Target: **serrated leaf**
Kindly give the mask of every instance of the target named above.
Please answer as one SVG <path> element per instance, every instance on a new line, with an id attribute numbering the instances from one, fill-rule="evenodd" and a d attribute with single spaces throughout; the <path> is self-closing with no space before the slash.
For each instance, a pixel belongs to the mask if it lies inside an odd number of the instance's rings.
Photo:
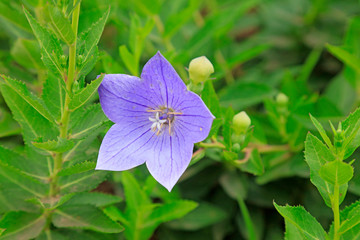
<path id="1" fill-rule="evenodd" d="M 77 45 L 77 55 L 83 55 L 83 61 L 82 65 L 78 69 L 80 77 L 81 76 L 85 75 L 91 70 L 94 65 L 96 61 L 97 53 L 97 45 L 99 41 L 106 23 L 108 17 L 110 12 L 110 7 L 102 16 L 97 22 L 93 23 L 91 27 L 86 31 L 81 34 L 78 38 Z"/>
<path id="2" fill-rule="evenodd" d="M 87 191 L 91 190 L 96 187 L 107 178 L 106 177 L 109 173 L 105 171 L 99 171 L 91 170 L 89 171 L 80 173 L 67 176 L 60 176 L 59 181 L 59 182 L 61 193 L 80 192 Z"/>
<path id="3" fill-rule="evenodd" d="M 61 39 L 68 45 L 70 45 L 74 43 L 75 39 L 75 35 L 68 20 L 60 10 L 55 6 L 48 6 L 49 14 L 49 18 L 54 31 L 57 36 Z"/>
<path id="4" fill-rule="evenodd" d="M 18 123 L 16 122 L 8 111 L 0 107 L 0 138 L 19 134 L 21 133 L 21 129 Z"/>
<path id="5" fill-rule="evenodd" d="M 39 98 L 38 98 L 29 91 L 24 83 L 21 82 L 10 78 L 3 75 L 1 75 L 2 79 L 6 82 L 7 86 L 13 90 L 20 97 L 35 110 L 45 118 L 51 122 L 53 122 L 53 119 L 51 115 Z"/>
<path id="6" fill-rule="evenodd" d="M 72 197 L 69 201 L 67 201 L 65 205 L 82 205 L 86 204 L 91 205 L 98 207 L 102 207 L 114 204 L 122 201 L 122 198 L 118 196 L 96 192 L 81 192 L 83 193 L 78 193 L 73 196 Z"/>
<path id="7" fill-rule="evenodd" d="M 64 152 L 68 151 L 73 148 L 74 144 L 74 141 L 68 139 L 60 138 L 58 136 L 58 140 L 49 140 L 45 142 L 39 142 L 37 141 L 31 143 L 37 148 L 51 152 L 63 153 Z"/>
<path id="8" fill-rule="evenodd" d="M 346 131 L 345 140 L 343 144 L 344 145 L 346 146 L 346 150 L 345 154 L 344 159 L 348 158 L 360 145 L 360 108 L 357 108 L 354 112 L 349 115 L 342 123 L 342 128 Z"/>
<path id="9" fill-rule="evenodd" d="M 307 136 L 305 144 L 305 160 L 310 168 L 310 178 L 311 182 L 315 185 L 323 198 L 327 206 L 331 207 L 331 197 L 334 191 L 334 186 L 324 180 L 320 177 L 319 172 L 321 166 L 328 162 L 334 161 L 335 157 L 325 145 L 321 141 L 311 134 L 309 133 Z M 340 185 L 340 203 L 342 202 L 345 196 L 347 189 L 347 184 Z"/>
<path id="10" fill-rule="evenodd" d="M 41 59 L 41 55 L 39 45 L 35 40 L 33 40 L 18 38 L 15 42 L 11 49 L 11 56 L 21 65 L 26 68 L 35 69 L 42 69 L 45 67 L 44 66 L 40 59 Z"/>
<path id="11" fill-rule="evenodd" d="M 87 108 L 82 111 L 78 111 L 73 114 L 72 113 L 71 120 L 73 124 L 70 128 L 71 135 L 70 138 L 76 138 L 74 139 L 84 138 L 90 134 L 95 130 L 102 126 L 109 121 L 108 119 L 103 112 L 100 104 L 94 104 Z"/>
<path id="12" fill-rule="evenodd" d="M 23 191 L 23 195 L 22 196 L 24 199 L 34 197 L 32 196 L 40 197 L 40 198 L 44 196 L 47 190 L 47 186 L 46 185 L 39 182 L 25 174 L 19 170 L 12 167 L 2 162 L 0 162 L 0 184 L 7 187 L 8 188 L 18 188 L 22 190 Z"/>
<path id="13" fill-rule="evenodd" d="M 38 236 L 41 232 L 46 222 L 45 216 L 38 214 L 23 212 L 9 212 L 1 219 L 0 224 L 0 229 L 5 229 L 5 231 L 1 234 L 0 239 L 3 240 L 26 239 L 32 239 Z"/>
<path id="14" fill-rule="evenodd" d="M 42 58 L 44 65 L 48 68 L 56 75 L 63 76 L 64 72 L 63 68 L 61 67 L 61 63 L 59 59 L 63 54 L 61 46 L 58 40 L 43 27 L 38 23 L 36 19 L 34 19 L 32 15 L 24 8 L 24 12 L 33 31 L 36 37 L 40 44 L 42 52 Z"/>
<path id="15" fill-rule="evenodd" d="M 347 237 L 346 239 L 355 239 L 354 236 L 356 234 L 360 234 L 360 227 L 359 229 L 360 223 L 360 202 L 358 201 L 357 201 L 343 210 L 342 209 L 341 216 L 345 219 L 342 219 L 341 224 L 339 230 L 339 234 L 343 235 L 343 234 L 347 233 Z M 350 236 L 349 237 L 350 232 L 353 237 L 349 238 Z M 345 218 L 344 214 L 345 215 L 347 216 Z"/>
<path id="16" fill-rule="evenodd" d="M 330 139 L 327 135 L 323 127 L 317 119 L 315 118 L 310 114 L 310 118 L 316 128 L 320 134 L 324 141 L 326 143 L 330 150 L 334 149 L 333 148 L 333 147 L 332 143 Z"/>
<path id="17" fill-rule="evenodd" d="M 58 120 L 61 118 L 62 112 L 64 108 L 66 88 L 65 83 L 62 78 L 49 74 L 47 78 L 44 83 L 43 87 L 42 98 L 47 108 L 53 117 L 54 119 Z"/>
<path id="18" fill-rule="evenodd" d="M 73 111 L 80 107 L 88 101 L 92 96 L 92 95 L 96 93 L 98 88 L 100 85 L 105 75 L 103 73 L 101 76 L 94 80 L 84 88 L 78 93 L 74 94 L 69 104 L 69 110 L 72 111 Z"/>
<path id="19" fill-rule="evenodd" d="M 277 210 L 285 219 L 287 221 L 295 226 L 301 233 L 303 238 L 306 239 L 322 240 L 326 240 L 326 233 L 318 221 L 309 213 L 301 206 L 294 207 L 288 206 L 279 206 L 274 201 L 274 205 Z"/>
<path id="20" fill-rule="evenodd" d="M 66 176 L 81 173 L 96 169 L 95 168 L 96 164 L 95 162 L 84 161 L 86 162 L 79 163 L 71 166 L 67 168 L 63 168 L 58 174 L 58 176 Z"/>
<path id="21" fill-rule="evenodd" d="M 349 182 L 353 176 L 353 168 L 348 164 L 347 163 L 336 160 L 335 161 L 324 163 L 326 164 L 322 165 L 319 171 L 321 178 L 330 183 L 334 185 L 336 184 L 341 185 Z"/>
<path id="22" fill-rule="evenodd" d="M 89 205 L 85 206 L 78 205 L 76 206 L 63 206 L 55 210 L 52 220 L 55 226 L 61 228 L 80 228 L 87 229 L 100 232 L 109 233 L 117 233 L 123 231 L 123 227 L 110 219 L 101 211 L 97 208 Z"/>
<path id="23" fill-rule="evenodd" d="M 58 135 L 54 125 L 50 122 L 42 115 L 30 104 L 22 98 L 19 94 L 6 84 L 0 84 L 0 89 L 3 96 L 7 104 L 11 110 L 13 114 L 15 120 L 22 126 L 25 143 L 31 145 L 31 141 L 41 138 L 48 139 L 54 138 Z"/>
<path id="24" fill-rule="evenodd" d="M 9 165 L 19 170 L 20 170 L 26 175 L 40 178 L 41 179 L 48 177 L 49 171 L 48 167 L 48 163 L 40 161 L 40 159 L 35 159 L 31 158 L 29 159 L 15 152 L 0 145 L 0 162 L 4 164 Z"/>

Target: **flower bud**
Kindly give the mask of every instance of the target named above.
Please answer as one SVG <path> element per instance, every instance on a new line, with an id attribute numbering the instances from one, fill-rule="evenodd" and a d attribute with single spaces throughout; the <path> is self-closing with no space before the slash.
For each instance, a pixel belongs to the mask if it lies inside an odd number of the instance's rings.
<path id="1" fill-rule="evenodd" d="M 76 60 L 77 62 L 77 66 L 81 66 L 84 60 L 84 56 L 82 55 L 78 55 Z"/>
<path id="2" fill-rule="evenodd" d="M 276 97 L 276 102 L 279 106 L 283 106 L 282 107 L 287 105 L 288 104 L 288 100 L 289 100 L 287 96 L 283 93 L 279 93 Z"/>
<path id="3" fill-rule="evenodd" d="M 245 133 L 248 128 L 249 127 L 251 123 L 251 119 L 249 117 L 246 113 L 247 112 L 243 111 L 237 114 L 233 117 L 233 128 L 235 133 L 239 135 Z"/>
<path id="4" fill-rule="evenodd" d="M 189 65 L 189 71 L 190 79 L 196 84 L 202 82 L 203 82 L 208 79 L 210 75 L 214 72 L 214 69 L 212 63 L 204 56 L 200 56 L 202 57 L 198 57 L 192 60 Z"/>
<path id="5" fill-rule="evenodd" d="M 63 55 L 62 55 L 61 54 L 60 61 L 62 67 L 66 67 L 67 63 L 67 56 Z"/>

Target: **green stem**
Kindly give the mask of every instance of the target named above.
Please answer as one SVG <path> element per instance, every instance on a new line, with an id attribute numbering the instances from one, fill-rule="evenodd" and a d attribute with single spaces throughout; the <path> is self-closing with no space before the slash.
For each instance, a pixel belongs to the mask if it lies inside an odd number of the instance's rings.
<path id="1" fill-rule="evenodd" d="M 76 39 L 73 44 L 69 46 L 69 65 L 68 72 L 66 80 L 66 86 L 67 90 L 66 93 L 64 106 L 62 110 L 62 114 L 61 119 L 59 123 L 59 132 L 61 138 L 68 138 L 68 128 L 70 116 L 70 112 L 68 108 L 71 99 L 69 95 L 72 91 L 72 86 L 75 79 L 76 55 Z M 58 172 L 61 170 L 63 162 L 63 153 L 54 153 L 53 156 L 54 162 L 54 166 L 53 171 L 50 178 L 50 189 L 49 196 L 52 203 L 59 191 L 58 182 Z M 77 36 L 78 23 L 80 10 L 80 4 L 77 4 L 74 10 L 72 17 L 72 29 L 75 35 L 75 40 Z M 48 211 L 47 216 L 47 223 L 45 229 L 48 229 L 51 222 L 52 213 Z M 74 7 L 77 2 L 78 1 L 74 0 Z"/>
<path id="2" fill-rule="evenodd" d="M 339 185 L 336 183 L 334 186 L 334 194 L 332 204 L 332 209 L 334 217 L 334 240 L 339 240 L 340 238 L 339 230 L 340 226 L 340 222 L 339 207 Z"/>
<path id="3" fill-rule="evenodd" d="M 238 203 L 244 220 L 248 235 L 248 239 L 251 240 L 256 240 L 256 236 L 253 223 L 250 216 L 249 212 L 245 203 L 243 199 L 239 197 L 238 199 Z"/>

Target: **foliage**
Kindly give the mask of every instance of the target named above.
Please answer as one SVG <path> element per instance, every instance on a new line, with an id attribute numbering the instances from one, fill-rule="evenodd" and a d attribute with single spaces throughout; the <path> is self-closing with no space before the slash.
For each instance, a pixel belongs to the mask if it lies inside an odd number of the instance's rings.
<path id="1" fill-rule="evenodd" d="M 0 239 L 252 239 L 358 239 L 360 235 L 360 169 L 358 148 L 360 144 L 360 43 L 359 1 L 326 1 L 266 0 L 184 1 L 109 0 L 19 1 L 0 1 Z M 102 111 L 97 92 L 105 74 L 118 73 L 138 76 L 145 62 L 157 52 L 161 52 L 175 68 L 188 87 L 199 95 L 215 117 L 209 136 L 202 142 L 196 143 L 191 163 L 172 191 L 168 192 L 152 178 L 144 167 L 122 172 L 111 172 L 94 170 L 101 141 L 112 124 Z M 188 77 L 187 68 L 191 60 L 203 55 L 211 61 L 215 71 L 208 80 L 195 86 Z M 239 134 L 234 129 L 233 116 L 244 110 L 251 120 L 251 126 Z"/>

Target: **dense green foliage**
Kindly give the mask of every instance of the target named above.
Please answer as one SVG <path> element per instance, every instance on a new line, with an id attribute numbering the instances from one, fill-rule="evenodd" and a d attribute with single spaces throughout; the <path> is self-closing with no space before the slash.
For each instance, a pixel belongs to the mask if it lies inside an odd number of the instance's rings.
<path id="1" fill-rule="evenodd" d="M 150 239 L 252 239 L 344 239 L 360 239 L 360 169 L 358 148 L 360 144 L 360 4 L 357 0 L 323 0 L 214 0 L 174 1 L 154 0 L 57 0 L 0 0 L 0 239 Z M 207 139 L 196 144 L 190 166 L 170 193 L 153 179 L 144 166 L 125 172 L 94 171 L 101 139 L 112 124 L 104 114 L 99 103 L 97 90 L 105 74 L 122 73 L 138 76 L 145 62 L 158 51 L 171 62 L 188 87 L 198 93 L 216 118 Z M 215 71 L 200 89 L 192 85 L 187 70 L 191 59 L 205 55 L 214 65 Z M 245 110 L 252 123 L 240 131 L 234 131 L 233 116 Z"/>

